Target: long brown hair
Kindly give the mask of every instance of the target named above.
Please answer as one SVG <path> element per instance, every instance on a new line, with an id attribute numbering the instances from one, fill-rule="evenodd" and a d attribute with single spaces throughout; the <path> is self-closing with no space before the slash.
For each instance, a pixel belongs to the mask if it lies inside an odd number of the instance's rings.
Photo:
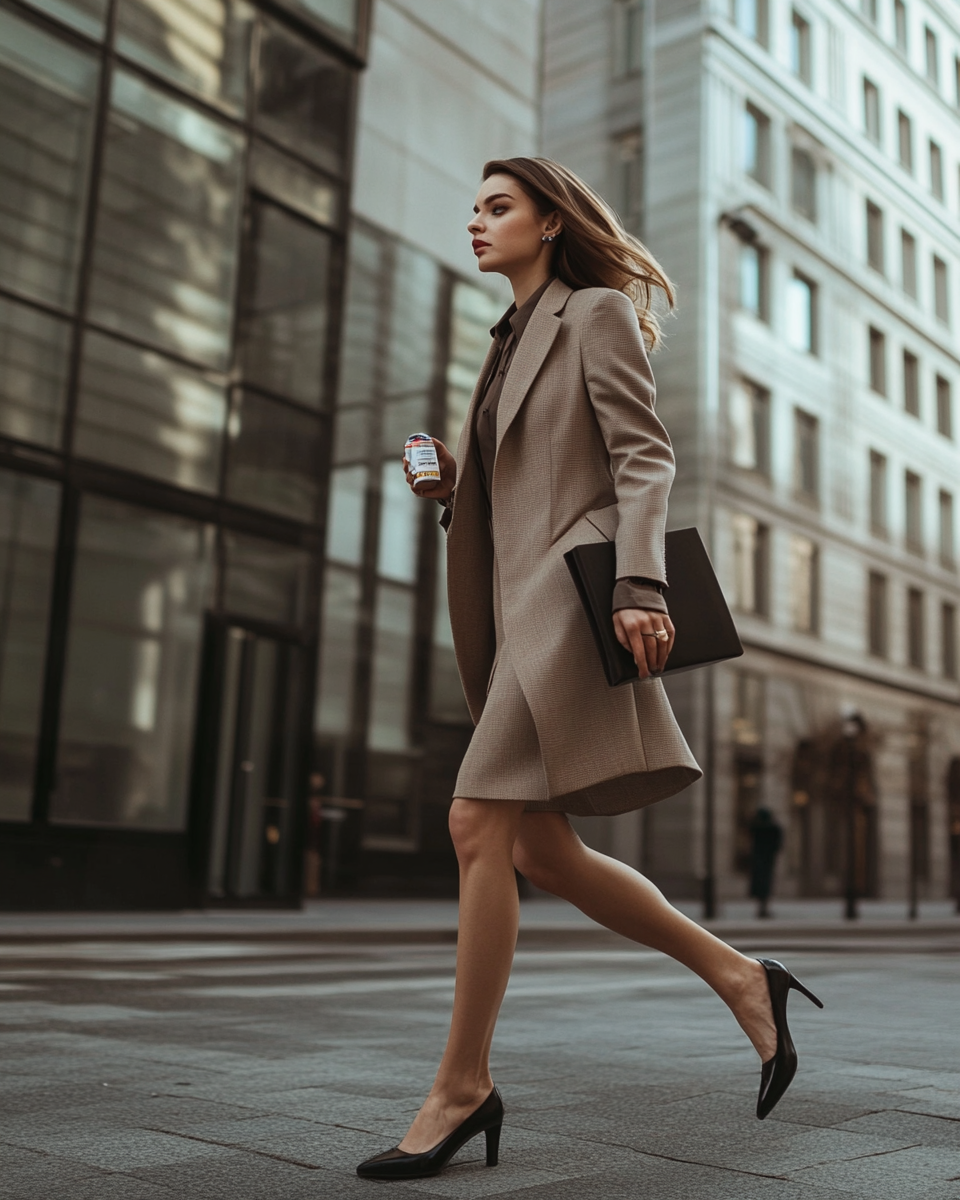
<path id="1" fill-rule="evenodd" d="M 633 302 L 647 348 L 654 349 L 661 340 L 660 322 L 654 309 L 655 293 L 661 293 L 669 310 L 675 306 L 674 287 L 661 267 L 639 239 L 628 233 L 615 213 L 596 192 L 572 172 L 558 163 L 546 158 L 516 157 L 489 161 L 483 167 L 483 181 L 496 174 L 505 174 L 515 178 L 543 216 L 557 211 L 562 221 L 562 231 L 555 245 L 552 267 L 554 275 L 575 290 L 590 287 L 605 287 L 625 292 Z"/>

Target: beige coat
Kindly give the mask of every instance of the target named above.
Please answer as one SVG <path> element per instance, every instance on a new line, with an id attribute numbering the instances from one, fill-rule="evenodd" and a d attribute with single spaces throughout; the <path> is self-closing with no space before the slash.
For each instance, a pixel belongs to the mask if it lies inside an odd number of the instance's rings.
<path id="1" fill-rule="evenodd" d="M 475 411 L 492 357 L 492 348 L 478 382 L 457 451 L 458 479 L 447 539 L 449 607 L 457 659 L 468 705 L 475 724 L 481 719 L 499 653 L 508 645 L 510 661 L 534 721 L 550 797 L 581 793 L 580 801 L 555 806 L 574 812 L 616 812 L 639 807 L 679 791 L 701 775 L 657 679 L 610 689 L 562 554 L 574 545 L 606 539 L 616 540 L 618 576 L 640 576 L 665 582 L 664 539 L 668 496 L 675 470 L 668 434 L 654 412 L 655 385 L 632 304 L 624 294 L 608 289 L 573 290 L 556 279 L 541 297 L 516 352 L 499 404 L 491 529 L 475 453 Z M 511 731 L 486 720 L 483 736 L 509 738 Z M 494 621 L 495 556 L 501 609 Z"/>

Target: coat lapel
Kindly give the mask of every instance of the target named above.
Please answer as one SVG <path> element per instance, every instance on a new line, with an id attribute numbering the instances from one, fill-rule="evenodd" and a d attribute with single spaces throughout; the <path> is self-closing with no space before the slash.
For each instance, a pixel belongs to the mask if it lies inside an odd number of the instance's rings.
<path id="1" fill-rule="evenodd" d="M 502 445 L 503 438 L 519 411 L 525 398 L 554 342 L 561 324 L 558 314 L 562 309 L 572 289 L 558 280 L 554 280 L 544 293 L 528 323 L 505 380 L 497 416 L 497 453 Z"/>

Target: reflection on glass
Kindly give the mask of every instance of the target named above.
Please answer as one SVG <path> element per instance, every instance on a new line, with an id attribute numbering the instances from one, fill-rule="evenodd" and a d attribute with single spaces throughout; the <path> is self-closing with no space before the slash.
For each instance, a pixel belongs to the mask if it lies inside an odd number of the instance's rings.
<path id="1" fill-rule="evenodd" d="M 314 408 L 321 407 L 328 313 L 329 234 L 268 203 L 253 203 L 249 280 L 240 316 L 239 335 L 240 360 L 245 380 Z"/>
<path id="2" fill-rule="evenodd" d="M 2 470 L 0 474 L 0 820 L 28 821 L 30 815 L 38 737 L 52 576 L 57 534 L 59 486 Z"/>
<path id="3" fill-rule="evenodd" d="M 356 566 L 362 563 L 365 504 L 367 481 L 367 470 L 365 466 L 358 465 L 333 469 L 330 479 L 330 495 L 328 511 L 326 556 L 330 559 Z"/>
<path id="4" fill-rule="evenodd" d="M 428 256 L 401 244 L 398 249 L 391 308 L 391 318 L 388 349 L 387 390 L 391 394 L 428 389 L 433 375 L 439 277 L 439 265 Z"/>
<path id="5" fill-rule="evenodd" d="M 60 822 L 175 830 L 184 829 L 203 610 L 208 603 L 213 563 L 213 536 L 209 526 L 87 495 L 82 508 L 72 602 L 67 663 L 62 705 L 56 791 L 52 798 L 51 817 Z"/>
<path id="6" fill-rule="evenodd" d="M 107 336 L 90 333 L 86 335 L 75 441 L 76 453 L 174 483 L 182 487 L 210 492 L 217 488 L 226 406 L 224 381 L 174 362 L 160 354 L 132 347 Z"/>
<path id="7" fill-rule="evenodd" d="M 74 306 L 93 116 L 99 71 L 97 60 L 0 9 L 0 159 L 4 167 L 4 185 L 0 193 L 0 277 L 6 287 L 65 308 Z"/>
<path id="8" fill-rule="evenodd" d="M 355 573 L 328 566 L 325 578 L 319 684 L 314 724 L 317 732 L 345 736 L 351 729 L 357 627 L 361 592 L 359 580 Z"/>
<path id="9" fill-rule="evenodd" d="M 242 110 L 245 97 L 246 72 L 253 11 L 243 0 L 121 0 L 118 9 L 116 43 L 120 52 L 177 85 L 223 103 L 236 111 Z"/>
<path id="10" fill-rule="evenodd" d="M 251 393 L 236 397 L 229 425 L 230 440 L 225 491 L 231 499 L 308 522 L 315 521 L 320 485 L 321 420 L 315 416 L 292 407 Z"/>
<path id="11" fill-rule="evenodd" d="M 357 0 L 292 0 L 300 7 L 310 14 L 320 18 L 323 22 L 349 38 L 352 43 L 357 38 Z"/>
<path id="12" fill-rule="evenodd" d="M 381 468 L 381 504 L 377 570 L 382 577 L 413 584 L 416 580 L 419 519 L 424 501 L 416 497 L 407 484 L 401 464 L 396 458 L 383 461 Z"/>
<path id="13" fill-rule="evenodd" d="M 99 39 L 103 38 L 108 0 L 29 0 L 31 6 L 49 14 L 65 24 L 93 38 Z"/>
<path id="14" fill-rule="evenodd" d="M 227 531 L 223 536 L 226 555 L 223 606 L 230 615 L 246 616 L 293 626 L 301 625 L 305 619 L 309 586 L 311 581 L 313 560 L 310 554 L 298 548 Z"/>
<path id="15" fill-rule="evenodd" d="M 54 447 L 59 446 L 64 406 L 70 335 L 70 327 L 66 322 L 24 305 L 17 304 L 0 297 L 0 432 L 14 438 Z"/>
<path id="16" fill-rule="evenodd" d="M 380 328 L 379 312 L 385 287 L 385 249 L 379 240 L 355 225 L 350 233 L 349 256 L 340 358 L 339 403 L 341 407 L 369 400 L 375 392 L 378 369 L 378 355 L 376 350 Z M 365 457 L 364 449 L 355 457 Z"/>
<path id="17" fill-rule="evenodd" d="M 260 47 L 256 124 L 265 133 L 323 167 L 335 171 L 342 170 L 345 149 L 351 87 L 351 72 L 345 65 L 277 25 L 265 22 Z"/>
<path id="18" fill-rule="evenodd" d="M 198 111 L 120 71 L 114 77 L 106 144 L 90 303 L 91 319 L 203 364 L 223 370 L 228 360 L 239 213 L 241 136 Z"/>
<path id="19" fill-rule="evenodd" d="M 371 707 L 368 731 L 368 747 L 373 750 L 402 751 L 409 747 L 409 713 L 415 603 L 414 594 L 407 589 L 384 585 L 378 591 L 375 615 L 375 629 L 371 689 Z"/>
<path id="20" fill-rule="evenodd" d="M 253 188 L 281 202 L 307 218 L 325 225 L 332 225 L 338 220 L 340 191 L 324 177 L 305 167 L 285 154 L 257 140 L 254 144 L 251 156 L 250 177 Z"/>
<path id="21" fill-rule="evenodd" d="M 393 455 L 398 463 L 402 461 L 403 449 L 406 439 L 412 433 L 428 427 L 429 402 L 427 395 L 419 394 L 399 400 L 390 401 L 384 407 L 381 429 L 381 445 L 384 451 Z"/>
<path id="22" fill-rule="evenodd" d="M 437 525 L 438 544 L 433 639 L 432 667 L 430 687 L 430 716 L 432 720 L 447 723 L 470 725 L 471 720 L 464 695 L 456 660 L 447 596 L 446 549 L 446 533 Z"/>
<path id="23" fill-rule="evenodd" d="M 459 282 L 454 285 L 451 319 L 451 335 L 450 356 L 447 369 L 447 399 L 446 445 L 456 447 L 474 388 L 486 355 L 491 345 L 490 329 L 498 320 L 506 307 L 488 292 L 469 284 Z"/>

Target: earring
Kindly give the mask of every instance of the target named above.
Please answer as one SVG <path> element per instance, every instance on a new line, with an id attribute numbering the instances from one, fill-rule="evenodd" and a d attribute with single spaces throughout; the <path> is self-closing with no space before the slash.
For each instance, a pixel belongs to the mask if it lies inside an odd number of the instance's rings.
<path id="1" fill-rule="evenodd" d="M 552 243 L 555 239 L 556 235 L 544 235 L 541 240 L 546 243 Z"/>

